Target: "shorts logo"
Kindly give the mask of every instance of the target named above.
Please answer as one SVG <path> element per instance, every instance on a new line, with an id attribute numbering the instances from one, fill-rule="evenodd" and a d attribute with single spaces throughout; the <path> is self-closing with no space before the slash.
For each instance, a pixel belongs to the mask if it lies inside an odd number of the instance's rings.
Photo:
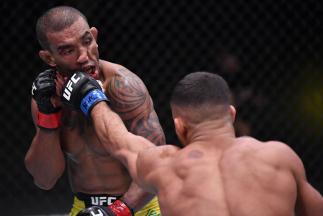
<path id="1" fill-rule="evenodd" d="M 76 77 L 77 74 L 74 74 L 68 82 L 64 90 L 63 96 L 66 100 L 70 101 L 71 93 L 73 90 L 72 85 L 77 83 L 80 79 L 80 77 Z"/>
<path id="2" fill-rule="evenodd" d="M 91 197 L 91 205 L 100 206 L 110 205 L 118 198 L 114 197 L 108 197 L 102 196 L 104 197 Z"/>

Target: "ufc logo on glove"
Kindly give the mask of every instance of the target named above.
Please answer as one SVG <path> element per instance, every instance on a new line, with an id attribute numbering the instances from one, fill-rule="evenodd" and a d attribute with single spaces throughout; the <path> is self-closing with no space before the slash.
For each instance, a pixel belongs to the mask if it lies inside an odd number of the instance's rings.
<path id="1" fill-rule="evenodd" d="M 104 101 L 109 102 L 101 87 L 98 81 L 86 74 L 82 72 L 76 72 L 69 80 L 65 86 L 63 91 L 62 98 L 62 102 L 71 107 L 77 110 L 81 110 L 87 117 L 91 110 L 99 101 Z"/>
<path id="2" fill-rule="evenodd" d="M 65 88 L 64 89 L 63 97 L 67 100 L 70 101 L 71 93 L 73 91 L 72 84 L 76 84 L 80 79 L 80 77 L 77 77 L 77 74 L 74 74 L 68 82 Z"/>

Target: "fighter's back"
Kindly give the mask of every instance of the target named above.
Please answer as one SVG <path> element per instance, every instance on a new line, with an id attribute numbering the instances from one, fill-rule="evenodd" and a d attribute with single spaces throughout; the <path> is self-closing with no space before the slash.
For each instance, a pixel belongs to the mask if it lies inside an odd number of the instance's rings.
<path id="1" fill-rule="evenodd" d="M 233 146 L 223 154 L 220 164 L 220 168 L 225 191 L 225 198 L 230 210 L 231 215 L 248 216 L 258 215 L 269 216 L 285 216 L 294 215 L 294 211 L 297 193 L 297 187 L 295 178 L 292 169 L 286 161 L 290 155 L 288 147 L 281 143 L 273 142 L 263 143 L 251 138 L 238 138 Z M 284 152 L 286 154 L 284 159 Z"/>
<path id="2" fill-rule="evenodd" d="M 228 148 L 222 151 L 216 148 L 217 143 L 196 143 L 190 144 L 181 150 L 177 150 L 169 154 L 164 150 L 159 151 L 159 157 L 162 156 L 163 158 L 149 175 L 149 180 L 157 189 L 160 205 L 165 210 L 162 215 L 183 215 L 187 216 L 194 215 L 209 216 L 213 215 L 230 216 L 257 216 L 261 215 L 266 216 L 293 215 L 296 196 L 296 184 L 292 172 L 282 165 L 280 167 L 279 160 L 275 163 L 274 152 L 270 148 L 271 143 L 265 144 L 250 138 L 240 138 L 228 144 Z"/>

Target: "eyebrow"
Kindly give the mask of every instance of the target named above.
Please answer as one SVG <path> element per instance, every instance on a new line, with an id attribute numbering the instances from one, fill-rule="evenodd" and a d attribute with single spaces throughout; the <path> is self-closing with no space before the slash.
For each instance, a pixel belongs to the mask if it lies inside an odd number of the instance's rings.
<path id="1" fill-rule="evenodd" d="M 57 47 L 57 50 L 62 50 L 67 49 L 73 47 L 73 46 L 69 44 L 64 44 L 66 45 L 61 45 Z M 90 35 L 91 35 L 90 31 L 86 31 L 83 35 L 82 37 L 81 35 L 81 40 L 83 40 Z"/>
<path id="2" fill-rule="evenodd" d="M 65 45 L 61 45 L 57 47 L 57 50 L 62 50 L 67 49 L 72 47 L 72 45 L 67 44 Z"/>

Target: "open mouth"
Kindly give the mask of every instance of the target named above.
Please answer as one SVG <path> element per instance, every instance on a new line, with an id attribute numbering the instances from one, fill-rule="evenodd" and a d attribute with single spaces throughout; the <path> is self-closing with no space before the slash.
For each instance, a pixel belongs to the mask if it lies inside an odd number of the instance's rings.
<path id="1" fill-rule="evenodd" d="M 94 66 L 87 66 L 83 68 L 82 67 L 82 71 L 83 71 L 89 75 L 91 76 L 95 75 L 96 67 Z"/>

